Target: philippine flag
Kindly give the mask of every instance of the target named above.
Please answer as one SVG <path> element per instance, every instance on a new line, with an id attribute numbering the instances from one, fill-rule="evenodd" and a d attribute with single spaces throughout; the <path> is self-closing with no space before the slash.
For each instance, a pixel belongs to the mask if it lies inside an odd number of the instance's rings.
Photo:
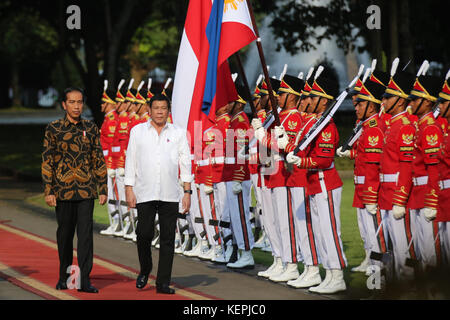
<path id="1" fill-rule="evenodd" d="M 172 99 L 172 112 L 174 124 L 189 131 L 193 135 L 195 121 L 201 121 L 205 124 L 209 121 L 214 122 L 216 106 L 221 107 L 236 99 L 237 95 L 227 60 L 232 54 L 257 39 L 253 29 L 249 10 L 247 6 L 246 0 L 190 0 L 177 62 Z"/>

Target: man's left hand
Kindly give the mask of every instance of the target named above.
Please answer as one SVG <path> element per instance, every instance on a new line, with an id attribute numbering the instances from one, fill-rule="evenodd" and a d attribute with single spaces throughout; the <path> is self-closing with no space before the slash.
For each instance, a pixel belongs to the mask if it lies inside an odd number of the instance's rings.
<path id="1" fill-rule="evenodd" d="M 107 201 L 107 196 L 105 195 L 99 195 L 99 203 L 100 205 L 104 205 Z"/>
<path id="2" fill-rule="evenodd" d="M 189 212 L 191 204 L 191 195 L 187 193 L 185 193 L 182 199 L 182 206 L 183 210 L 182 214 L 185 214 Z"/>

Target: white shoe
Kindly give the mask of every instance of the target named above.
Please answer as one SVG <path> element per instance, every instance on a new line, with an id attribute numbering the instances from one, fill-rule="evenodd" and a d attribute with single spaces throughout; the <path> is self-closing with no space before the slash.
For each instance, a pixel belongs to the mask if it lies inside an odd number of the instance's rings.
<path id="1" fill-rule="evenodd" d="M 136 236 L 135 231 L 131 231 L 130 233 L 124 235 L 124 238 L 128 240 L 133 240 Z"/>
<path id="2" fill-rule="evenodd" d="M 281 264 L 281 258 L 274 257 L 274 260 L 271 266 L 267 269 L 263 271 L 258 272 L 257 276 L 268 278 L 270 275 L 270 273 L 275 266 L 276 266 L 279 260 Z"/>
<path id="3" fill-rule="evenodd" d="M 201 253 L 202 241 L 198 239 L 195 245 L 196 246 L 193 246 L 192 250 L 186 251 L 183 252 L 184 255 L 190 257 L 196 257 Z"/>
<path id="4" fill-rule="evenodd" d="M 361 272 L 366 273 L 368 268 L 370 264 L 370 251 L 366 251 L 366 255 L 364 259 L 359 266 L 355 267 L 354 267 L 350 270 L 353 272 Z"/>
<path id="5" fill-rule="evenodd" d="M 131 229 L 131 225 L 130 221 L 125 220 L 124 223 L 124 227 L 122 233 L 122 237 L 126 238 L 127 232 L 128 234 L 130 227 Z"/>
<path id="6" fill-rule="evenodd" d="M 310 287 L 309 290 L 311 292 L 318 293 L 318 290 L 320 290 L 324 287 L 330 282 L 332 277 L 332 273 L 330 269 L 326 269 L 326 274 L 325 278 L 318 286 Z"/>
<path id="7" fill-rule="evenodd" d="M 294 286 L 298 283 L 304 278 L 308 271 L 308 265 L 304 265 L 304 269 L 303 271 L 297 279 L 291 280 L 287 282 L 287 285 L 296 287 Z"/>
<path id="8" fill-rule="evenodd" d="M 242 250 L 240 258 L 235 262 L 233 263 L 229 263 L 226 265 L 228 268 L 241 269 L 253 269 L 254 267 L 254 261 L 251 250 L 246 251 Z"/>
<path id="9" fill-rule="evenodd" d="M 262 248 L 266 246 L 266 237 L 267 237 L 265 233 L 265 231 L 263 231 L 261 237 L 255 242 L 253 247 L 256 248 Z"/>
<path id="10" fill-rule="evenodd" d="M 211 260 L 215 257 L 215 253 L 216 249 L 214 244 L 210 249 L 206 251 L 201 253 L 198 257 L 199 259 L 206 260 Z"/>
<path id="11" fill-rule="evenodd" d="M 215 254 L 213 258 L 210 260 L 213 262 L 220 263 L 224 263 L 225 261 L 224 253 L 222 247 L 223 246 L 217 245 L 215 248 Z"/>
<path id="12" fill-rule="evenodd" d="M 284 269 L 283 273 L 278 274 L 274 274 L 269 277 L 269 280 L 276 282 L 288 282 L 286 281 L 297 279 L 299 276 L 298 268 L 296 263 L 287 263 Z"/>
<path id="13" fill-rule="evenodd" d="M 329 281 L 326 285 L 321 288 L 317 288 L 316 292 L 320 294 L 333 294 L 341 291 L 345 291 L 346 290 L 346 286 L 343 275 L 343 270 L 339 269 L 333 269 L 331 270 L 332 276 L 331 281 Z"/>
<path id="14" fill-rule="evenodd" d="M 305 288 L 312 287 L 318 285 L 322 282 L 319 271 L 319 267 L 317 266 L 305 266 L 306 269 L 299 278 L 291 282 L 288 282 L 288 286 L 289 285 L 295 288 Z"/>
<path id="15" fill-rule="evenodd" d="M 103 235 L 110 236 L 114 234 L 114 229 L 115 231 L 116 225 L 114 224 L 112 225 L 111 225 L 106 229 L 100 231 L 100 234 Z"/>
<path id="16" fill-rule="evenodd" d="M 276 275 L 282 274 L 284 272 L 285 268 L 282 261 L 280 257 L 277 257 L 277 263 L 272 270 L 270 270 L 267 274 L 266 278 L 270 278 L 272 275 L 272 277 Z"/>

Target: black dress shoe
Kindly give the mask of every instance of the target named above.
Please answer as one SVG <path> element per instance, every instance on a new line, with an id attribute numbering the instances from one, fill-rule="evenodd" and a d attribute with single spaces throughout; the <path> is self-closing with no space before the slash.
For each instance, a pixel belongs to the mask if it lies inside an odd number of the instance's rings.
<path id="1" fill-rule="evenodd" d="M 56 285 L 56 290 L 67 290 L 68 288 L 66 282 L 64 281 L 59 280 L 57 284 Z"/>
<path id="2" fill-rule="evenodd" d="M 139 274 L 137 279 L 136 282 L 136 288 L 140 289 L 144 288 L 148 281 L 148 275 L 145 275 Z"/>
<path id="3" fill-rule="evenodd" d="M 99 290 L 91 285 L 89 285 L 85 287 L 80 287 L 82 288 L 77 290 L 80 292 L 93 293 L 98 293 L 99 291 Z"/>
<path id="4" fill-rule="evenodd" d="M 165 284 L 167 285 L 157 285 L 156 287 L 156 291 L 157 293 L 168 294 L 174 294 L 175 292 L 175 290 L 174 289 L 169 287 L 169 285 Z"/>

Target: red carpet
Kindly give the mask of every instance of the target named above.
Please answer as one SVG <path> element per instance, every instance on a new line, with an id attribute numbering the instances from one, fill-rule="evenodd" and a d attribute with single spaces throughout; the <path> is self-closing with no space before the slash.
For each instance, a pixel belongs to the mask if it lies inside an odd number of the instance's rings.
<path id="1" fill-rule="evenodd" d="M 177 290 L 175 295 L 157 294 L 154 285 L 154 276 L 149 280 L 149 284 L 142 290 L 138 290 L 135 286 L 135 282 L 138 272 L 128 267 L 94 256 L 94 264 L 91 274 L 91 283 L 100 290 L 98 294 L 79 293 L 76 289 L 59 291 L 54 288 L 58 279 L 59 265 L 57 247 L 55 242 L 2 223 L 0 223 L 0 274 L 11 282 L 27 290 L 35 293 L 47 299 L 71 299 L 94 300 L 164 300 L 213 299 L 217 298 L 203 294 L 194 290 L 182 288 L 175 285 Z M 77 265 L 76 253 L 74 249 L 74 265 Z"/>

